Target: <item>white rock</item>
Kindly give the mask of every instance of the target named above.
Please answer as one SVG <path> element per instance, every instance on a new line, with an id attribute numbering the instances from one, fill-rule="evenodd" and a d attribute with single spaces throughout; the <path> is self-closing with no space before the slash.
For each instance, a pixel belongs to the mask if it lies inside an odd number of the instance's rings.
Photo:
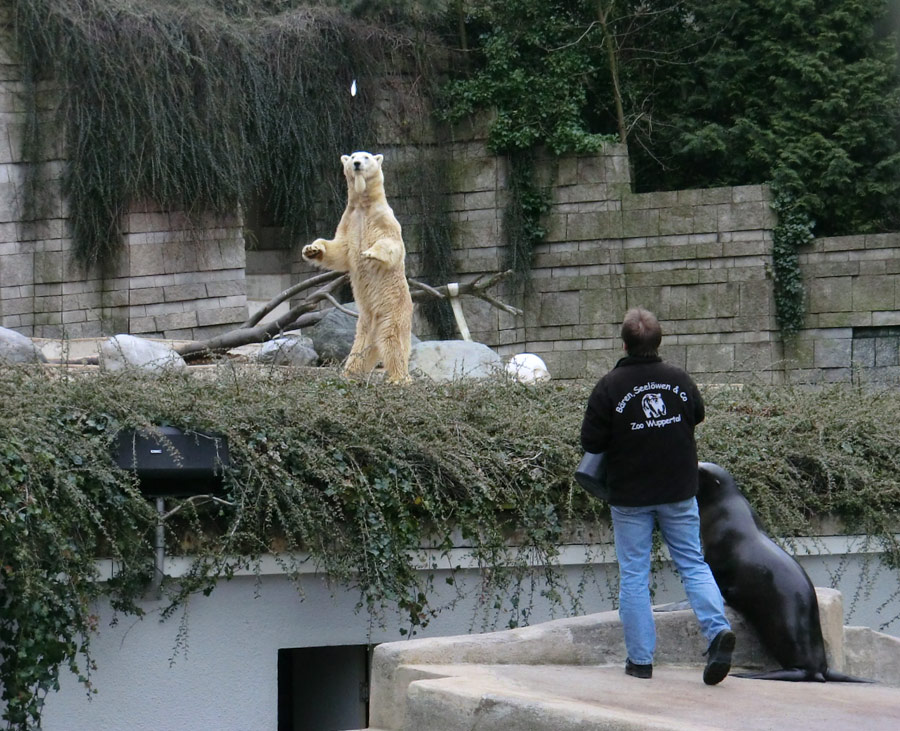
<path id="1" fill-rule="evenodd" d="M 174 349 L 164 344 L 125 334 L 120 334 L 109 338 L 100 345 L 101 365 L 107 370 L 113 371 L 128 368 L 137 368 L 153 373 L 160 373 L 166 371 L 180 371 L 187 368 L 186 362 Z"/>
<path id="2" fill-rule="evenodd" d="M 30 338 L 10 329 L 0 327 L 0 362 L 17 363 L 26 363 L 45 362 L 46 359 Z"/>
<path id="3" fill-rule="evenodd" d="M 470 341 L 454 340 L 445 341 L 424 341 L 412 345 L 409 367 L 411 373 L 425 375 L 436 381 L 450 381 L 462 378 L 483 378 L 502 373 L 503 364 L 499 355 L 486 345 Z"/>
<path id="4" fill-rule="evenodd" d="M 513 378 L 523 383 L 533 383 L 550 380 L 551 376 L 545 362 L 538 355 L 531 353 L 520 353 L 511 357 L 507 363 L 506 368 L 507 373 Z"/>

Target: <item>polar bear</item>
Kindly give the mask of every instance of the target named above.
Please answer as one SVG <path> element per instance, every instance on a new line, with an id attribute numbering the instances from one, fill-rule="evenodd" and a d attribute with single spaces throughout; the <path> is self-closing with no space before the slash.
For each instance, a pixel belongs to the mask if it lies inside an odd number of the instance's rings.
<path id="1" fill-rule="evenodd" d="M 347 205 L 332 240 L 319 238 L 302 248 L 301 254 L 303 259 L 325 269 L 349 272 L 352 289 L 359 313 L 354 343 L 345 365 L 345 374 L 356 375 L 369 373 L 381 360 L 392 383 L 409 381 L 408 369 L 413 307 L 405 272 L 405 252 L 400 225 L 386 199 L 382 169 L 383 155 L 359 151 L 341 157 L 348 188 Z"/>

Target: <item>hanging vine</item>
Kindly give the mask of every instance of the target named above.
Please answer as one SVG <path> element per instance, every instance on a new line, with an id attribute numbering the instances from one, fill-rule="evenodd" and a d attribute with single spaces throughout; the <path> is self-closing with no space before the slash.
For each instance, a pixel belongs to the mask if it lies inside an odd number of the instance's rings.
<path id="1" fill-rule="evenodd" d="M 507 249 L 506 267 L 514 272 L 518 285 L 526 284 L 529 280 L 533 258 L 534 247 L 542 241 L 546 233 L 542 220 L 550 207 L 550 195 L 535 183 L 534 169 L 535 165 L 533 151 L 529 150 L 512 152 L 508 157 L 508 190 L 510 199 L 505 208 L 503 218 Z"/>
<path id="2" fill-rule="evenodd" d="M 194 559 L 186 576 L 163 579 L 159 589 L 171 616 L 194 592 L 210 593 L 238 567 L 253 568 L 264 554 L 275 553 L 287 568 L 304 553 L 331 579 L 359 592 L 359 609 L 375 621 L 389 617 L 407 634 L 416 633 L 443 609 L 442 600 L 416 562 L 423 543 L 449 551 L 461 534 L 484 577 L 471 599 L 492 626 L 526 624 L 536 601 L 573 613 L 584 611 L 578 586 L 568 583 L 555 560 L 566 529 L 608 520 L 607 507 L 574 485 L 578 427 L 591 383 L 549 384 L 528 387 L 502 378 L 441 384 L 419 381 L 399 390 L 346 381 L 326 369 L 312 379 L 278 367 L 247 370 L 226 362 L 201 376 L 170 375 L 147 379 L 134 372 L 52 372 L 25 367 L 0 367 L 0 391 L 6 395 L 0 418 L 0 673 L 2 718 L 15 731 L 39 728 L 44 698 L 58 687 L 60 673 L 71 672 L 93 691 L 91 641 L 97 631 L 96 602 L 110 600 L 117 611 L 140 615 L 153 569 L 156 510 L 138 489 L 134 475 L 117 467 L 111 455 L 118 432 L 162 423 L 226 435 L 230 458 L 220 503 L 170 498 L 165 526 L 166 551 Z M 877 391 L 840 387 L 813 390 L 745 386 L 738 391 L 720 387 L 706 394 L 710 414 L 697 439 L 700 458 L 727 466 L 774 535 L 815 535 L 815 516 L 841 517 L 849 532 L 867 535 L 883 549 L 881 560 L 896 571 L 900 563 L 895 521 L 900 502 L 895 427 L 899 402 Z M 113 581 L 100 581 L 97 558 L 114 559 L 118 571 Z M 897 595 L 883 606 L 884 627 L 897 625 Z M 545 595 L 531 594 L 532 580 L 543 582 Z M 173 626 L 173 643 L 184 640 Z M 616 587 L 605 587 L 612 603 Z"/>
<path id="3" fill-rule="evenodd" d="M 410 45 L 401 35 L 372 26 L 325 7 L 301 7 L 278 14 L 265 13 L 261 3 L 254 14 L 209 0 L 13 0 L 18 51 L 23 68 L 28 116 L 24 151 L 33 162 L 52 158 L 47 148 L 55 141 L 42 110 L 50 85 L 63 89 L 55 113 L 56 128 L 65 130 L 63 196 L 68 199 L 76 259 L 84 266 L 111 264 L 120 250 L 123 215 L 134 202 L 150 199 L 165 207 L 195 212 L 231 213 L 261 194 L 293 239 L 319 235 L 314 218 L 339 219 L 344 189 L 335 162 L 342 153 L 363 148 L 372 141 L 370 75 L 396 55 L 407 53 Z M 353 79 L 360 79 L 358 96 L 348 93 Z M 28 189 L 40 196 L 40 185 Z"/>

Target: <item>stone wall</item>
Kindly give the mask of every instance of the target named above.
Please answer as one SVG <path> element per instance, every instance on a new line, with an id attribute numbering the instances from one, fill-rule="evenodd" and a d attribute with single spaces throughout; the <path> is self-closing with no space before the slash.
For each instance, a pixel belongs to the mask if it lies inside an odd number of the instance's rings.
<path id="1" fill-rule="evenodd" d="M 124 249 L 118 272 L 121 291 L 127 293 L 127 299 L 118 310 L 128 326 L 127 332 L 176 339 L 195 339 L 226 330 L 247 319 L 245 275 L 245 249 L 240 216 L 189 215 L 163 210 L 153 204 L 133 207 L 124 224 Z"/>
<path id="2" fill-rule="evenodd" d="M 530 286 L 524 291 L 504 291 L 504 298 L 523 308 L 524 316 L 516 318 L 475 299 L 463 301 L 472 337 L 508 354 L 525 351 L 541 354 L 556 379 L 594 378 L 610 369 L 621 354 L 619 328 L 625 309 L 639 304 L 656 312 L 664 324 L 663 357 L 690 370 L 700 381 L 774 383 L 864 380 L 896 382 L 900 376 L 900 292 L 896 276 L 900 259 L 900 234 L 817 239 L 801 256 L 809 311 L 802 333 L 785 345 L 776 323 L 772 276 L 772 230 L 776 222 L 767 185 L 633 194 L 626 148 L 612 144 L 596 155 L 541 162 L 538 175 L 553 195 L 545 242 L 536 248 Z M 454 261 L 460 280 L 505 268 L 501 211 L 506 199 L 506 161 L 489 154 L 480 139 L 465 139 L 450 144 L 452 186 L 449 205 L 454 232 Z M 411 273 L 419 271 L 418 224 L 407 201 L 400 197 L 391 200 L 405 229 Z"/>
<path id="3" fill-rule="evenodd" d="M 836 382 L 877 380 L 896 383 L 900 381 L 900 238 L 898 233 L 816 239 L 802 254 L 800 260 L 808 295 L 805 327 L 787 350 L 794 366 L 790 377 L 795 380 L 823 380 Z"/>
<path id="4" fill-rule="evenodd" d="M 134 205 L 122 225 L 124 231 L 122 253 L 112 272 L 85 271 L 74 263 L 66 206 L 61 193 L 62 157 L 61 140 L 56 140 L 38 167 L 45 201 L 33 214 L 26 212 L 24 204 L 25 165 L 21 148 L 25 114 L 21 68 L 14 58 L 9 8 L 0 9 L 0 324 L 29 336 L 79 338 L 121 333 L 187 339 L 209 337 L 244 321 L 247 315 L 244 275 L 245 247 L 240 216 L 185 215 L 142 204 Z M 53 115 L 57 91 L 47 86 L 42 91 L 42 115 Z"/>

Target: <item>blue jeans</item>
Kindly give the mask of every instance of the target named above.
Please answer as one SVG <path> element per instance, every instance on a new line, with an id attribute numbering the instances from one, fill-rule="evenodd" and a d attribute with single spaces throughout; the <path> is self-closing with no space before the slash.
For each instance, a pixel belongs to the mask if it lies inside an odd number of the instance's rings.
<path id="1" fill-rule="evenodd" d="M 695 497 L 681 502 L 639 507 L 625 507 L 611 506 L 615 545 L 620 574 L 619 608 L 629 660 L 637 664 L 652 664 L 656 644 L 656 635 L 649 588 L 653 524 L 658 521 L 662 535 L 679 574 L 690 604 L 698 620 L 703 634 L 709 642 L 722 630 L 731 628 L 724 614 L 724 601 L 710 570 L 703 558 L 700 543 L 698 506 Z"/>

